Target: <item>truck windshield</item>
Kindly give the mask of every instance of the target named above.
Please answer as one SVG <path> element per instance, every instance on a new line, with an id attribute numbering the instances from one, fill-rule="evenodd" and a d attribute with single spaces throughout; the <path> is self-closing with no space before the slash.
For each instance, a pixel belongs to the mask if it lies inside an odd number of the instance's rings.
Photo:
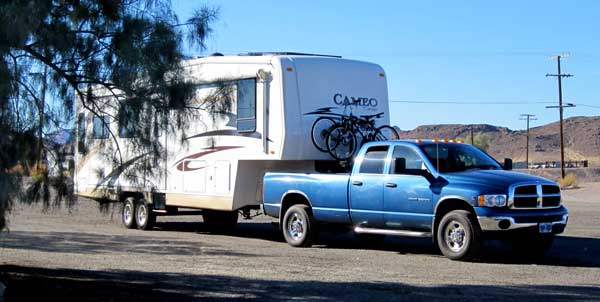
<path id="1" fill-rule="evenodd" d="M 440 172 L 461 172 L 469 170 L 482 169 L 491 169 L 496 170 L 502 168 L 495 160 L 481 150 L 470 145 L 462 144 L 432 144 L 419 146 L 426 155 L 430 161 L 436 168 Z"/>

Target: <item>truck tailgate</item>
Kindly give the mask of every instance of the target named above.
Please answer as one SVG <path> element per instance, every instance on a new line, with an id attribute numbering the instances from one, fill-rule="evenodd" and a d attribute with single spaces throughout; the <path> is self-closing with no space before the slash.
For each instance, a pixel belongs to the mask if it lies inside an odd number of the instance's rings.
<path id="1" fill-rule="evenodd" d="M 308 173 L 266 173 L 264 179 L 264 208 L 267 215 L 275 217 L 279 217 L 282 204 L 285 198 L 293 197 L 306 199 L 310 204 L 312 208 L 313 214 L 318 221 L 327 222 L 331 222 L 346 223 L 350 222 L 348 207 L 348 188 L 349 174 L 330 174 Z"/>

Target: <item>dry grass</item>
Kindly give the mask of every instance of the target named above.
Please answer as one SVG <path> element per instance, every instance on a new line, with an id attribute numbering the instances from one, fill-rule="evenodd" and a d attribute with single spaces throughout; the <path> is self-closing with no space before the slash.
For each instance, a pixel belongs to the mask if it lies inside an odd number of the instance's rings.
<path id="1" fill-rule="evenodd" d="M 569 189 L 578 188 L 578 181 L 577 176 L 573 173 L 569 173 L 563 178 L 558 180 L 557 182 L 560 186 L 561 188 L 565 189 Z"/>
<path id="2" fill-rule="evenodd" d="M 48 167 L 46 163 L 40 162 L 33 165 L 30 170 L 30 175 L 33 179 L 36 182 L 41 180 L 42 178 L 47 177 L 48 173 Z"/>

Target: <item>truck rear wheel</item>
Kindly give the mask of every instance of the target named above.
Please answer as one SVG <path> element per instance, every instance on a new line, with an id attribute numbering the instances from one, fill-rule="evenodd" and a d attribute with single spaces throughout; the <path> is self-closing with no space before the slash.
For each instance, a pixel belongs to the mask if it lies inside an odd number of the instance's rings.
<path id="1" fill-rule="evenodd" d="M 294 205 L 286 211 L 283 221 L 283 234 L 287 243 L 295 247 L 311 247 L 316 238 L 317 230 L 316 221 L 311 214 L 309 206 L 305 205 Z"/>
<path id="2" fill-rule="evenodd" d="M 437 243 L 442 253 L 449 259 L 467 261 L 477 257 L 481 249 L 481 231 L 478 225 L 473 221 L 469 212 L 462 210 L 455 210 L 446 214 L 439 223 L 437 230 Z"/>
<path id="3" fill-rule="evenodd" d="M 152 229 L 155 223 L 156 219 L 156 215 L 152 210 L 152 206 L 143 199 L 139 199 L 137 203 L 135 214 L 137 228 L 143 230 L 148 230 Z"/>
<path id="4" fill-rule="evenodd" d="M 134 198 L 133 197 L 129 197 L 123 201 L 122 208 L 122 220 L 123 224 L 126 228 L 131 229 L 136 228 L 137 224 L 136 225 L 135 211 L 136 207 Z"/>
<path id="5" fill-rule="evenodd" d="M 221 234 L 225 234 L 232 233 L 235 229 L 237 225 L 238 215 L 238 211 L 225 211 L 207 210 L 203 210 L 202 215 L 204 223 L 209 232 L 214 233 Z"/>

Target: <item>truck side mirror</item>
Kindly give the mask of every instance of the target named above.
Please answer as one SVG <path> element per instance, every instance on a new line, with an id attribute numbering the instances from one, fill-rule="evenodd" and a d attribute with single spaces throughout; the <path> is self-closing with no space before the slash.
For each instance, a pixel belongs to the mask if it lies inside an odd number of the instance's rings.
<path id="1" fill-rule="evenodd" d="M 395 158 L 394 163 L 394 174 L 404 174 L 406 170 L 406 159 L 404 158 Z"/>
<path id="2" fill-rule="evenodd" d="M 504 161 L 504 169 L 507 170 L 512 170 L 513 166 L 513 164 L 512 159 L 509 158 L 505 158 Z"/>

